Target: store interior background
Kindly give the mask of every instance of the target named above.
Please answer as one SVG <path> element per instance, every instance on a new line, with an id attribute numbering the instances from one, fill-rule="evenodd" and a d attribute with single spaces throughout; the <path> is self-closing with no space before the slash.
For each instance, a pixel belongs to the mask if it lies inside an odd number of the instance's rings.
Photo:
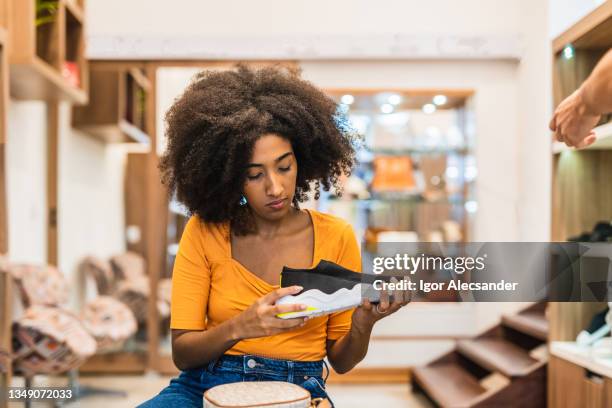
<path id="1" fill-rule="evenodd" d="M 467 215 L 470 241 L 549 241 L 551 237 L 551 140 L 547 125 L 553 110 L 551 40 L 603 2 L 592 0 L 438 0 L 426 2 L 387 0 L 382 2 L 313 0 L 308 2 L 266 1 L 262 2 L 178 0 L 171 2 L 136 0 L 86 0 L 88 59 L 141 60 L 153 55 L 171 60 L 194 59 L 191 46 L 201 40 L 227 45 L 232 62 L 249 56 L 251 44 L 293 43 L 294 47 L 283 46 L 278 59 L 296 61 L 304 77 L 323 89 L 337 90 L 472 90 L 467 103 L 474 140 L 471 155 L 477 169 L 470 200 L 478 204 Z M 58 267 L 74 288 L 79 287 L 78 265 L 87 254 L 107 258 L 126 251 L 125 184 L 127 155 L 139 147 L 103 143 L 71 127 L 72 105 L 63 102 L 60 107 L 58 194 Z M 6 162 L 9 233 L 9 257 L 12 262 L 40 264 L 48 262 L 47 220 L 47 108 L 44 102 L 11 100 L 8 109 Z M 455 336 L 475 334 L 498 321 L 501 315 L 525 306 L 513 303 L 467 304 L 414 304 L 378 324 L 368 357 L 360 367 L 392 370 L 425 364 L 451 348 Z M 157 136 L 160 150 L 163 146 L 163 112 L 198 69 L 193 67 L 167 66 L 157 71 Z M 388 45 L 396 35 L 455 44 L 428 58 L 409 57 L 409 51 L 384 48 L 384 57 L 362 57 L 376 48 L 376 38 Z M 490 56 L 485 50 L 470 57 L 458 48 L 461 41 L 486 44 L 495 50 Z M 405 388 L 381 384 L 379 390 L 392 396 L 387 406 L 401 406 Z M 153 395 L 156 387 L 136 394 L 125 406 Z M 340 53 L 346 57 L 317 59 L 315 53 Z M 81 294 L 75 289 L 70 300 L 73 308 L 78 306 Z M 167 379 L 142 375 L 161 388 Z M 168 341 L 160 340 L 160 354 L 168 354 Z M 110 385 L 120 387 L 121 377 L 107 377 Z"/>

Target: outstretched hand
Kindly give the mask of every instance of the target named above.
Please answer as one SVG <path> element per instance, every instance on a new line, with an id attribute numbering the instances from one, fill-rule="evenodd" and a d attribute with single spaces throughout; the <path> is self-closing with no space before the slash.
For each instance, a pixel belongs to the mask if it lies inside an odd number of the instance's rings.
<path id="1" fill-rule="evenodd" d="M 594 143 L 596 139 L 593 129 L 600 120 L 600 115 L 590 112 L 582 97 L 582 90 L 578 89 L 571 95 L 561 102 L 555 111 L 549 126 L 554 133 L 554 137 L 557 141 L 562 142 L 571 147 L 582 148 L 586 147 Z"/>

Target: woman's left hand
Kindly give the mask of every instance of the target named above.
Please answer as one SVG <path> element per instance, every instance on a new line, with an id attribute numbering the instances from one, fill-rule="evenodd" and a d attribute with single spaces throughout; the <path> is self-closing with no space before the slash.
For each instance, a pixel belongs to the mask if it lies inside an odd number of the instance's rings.
<path id="1" fill-rule="evenodd" d="M 412 296 L 411 291 L 407 290 L 396 290 L 392 292 L 394 301 L 390 302 L 388 291 L 382 291 L 380 297 L 380 302 L 377 304 L 370 303 L 369 299 L 364 299 L 361 305 L 355 309 L 352 319 L 352 325 L 359 329 L 366 330 L 370 330 L 373 326 L 375 322 L 394 313 L 402 307 L 410 303 Z"/>

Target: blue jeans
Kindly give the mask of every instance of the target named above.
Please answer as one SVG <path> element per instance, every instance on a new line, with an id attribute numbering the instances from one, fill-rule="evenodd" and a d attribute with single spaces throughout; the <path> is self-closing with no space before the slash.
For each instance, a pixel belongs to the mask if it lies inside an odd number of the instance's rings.
<path id="1" fill-rule="evenodd" d="M 139 408 L 178 407 L 203 407 L 203 393 L 214 386 L 229 383 L 251 381 L 283 381 L 299 385 L 309 391 L 312 398 L 328 398 L 325 388 L 325 381 L 322 376 L 324 361 L 306 362 L 272 359 L 249 355 L 236 356 L 230 355 L 225 355 L 213 361 L 204 367 L 182 371 L 178 377 L 171 380 L 169 386 L 164 389 L 156 396 L 140 405 Z"/>

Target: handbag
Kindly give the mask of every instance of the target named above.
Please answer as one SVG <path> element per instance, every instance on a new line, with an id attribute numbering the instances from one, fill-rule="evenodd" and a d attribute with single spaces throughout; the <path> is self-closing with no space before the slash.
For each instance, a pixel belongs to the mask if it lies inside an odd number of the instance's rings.
<path id="1" fill-rule="evenodd" d="M 314 402 L 320 405 L 314 405 L 309 392 L 303 388 L 291 383 L 279 381 L 256 381 L 254 382 L 241 382 L 225 384 L 213 387 L 204 393 L 204 408 L 238 408 L 255 407 L 278 408 L 310 408 L 314 406 L 323 407 L 325 406 L 320 404 L 321 398 Z"/>

